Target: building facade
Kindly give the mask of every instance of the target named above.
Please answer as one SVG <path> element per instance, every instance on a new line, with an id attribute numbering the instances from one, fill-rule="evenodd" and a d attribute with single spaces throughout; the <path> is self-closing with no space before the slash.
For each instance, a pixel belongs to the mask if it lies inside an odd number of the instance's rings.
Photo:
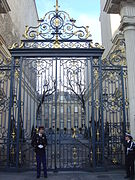
<path id="1" fill-rule="evenodd" d="M 100 19 L 99 17 L 101 24 L 101 32 L 102 44 L 105 48 L 104 56 L 105 56 L 110 52 L 113 45 L 113 39 L 119 32 L 118 28 L 120 24 L 120 15 L 118 14 L 107 14 L 104 10 L 106 2 L 106 0 L 101 0 L 100 3 Z"/>
<path id="2" fill-rule="evenodd" d="M 125 46 L 125 58 L 123 55 L 123 59 L 126 58 L 127 69 L 128 79 L 128 87 L 129 107 L 129 116 L 130 128 L 132 136 L 135 138 L 135 121 L 134 108 L 135 110 L 134 97 L 135 83 L 134 78 L 135 80 L 134 67 L 135 66 L 134 59 L 134 55 L 135 51 L 134 48 L 135 40 L 134 36 L 135 30 L 134 22 L 135 10 L 135 2 L 133 1 L 124 0 L 120 1 L 120 0 L 116 1 L 112 0 L 101 0 L 101 13 L 100 17 L 102 34 L 102 42 L 106 49 L 104 56 L 104 57 L 108 56 L 111 52 L 112 51 L 114 51 L 116 47 L 118 47 L 121 40 L 124 42 Z M 107 36 L 106 37 L 106 33 L 111 35 Z M 112 21 L 111 17 L 113 17 L 113 21 Z M 109 19 L 107 20 L 105 22 L 105 19 Z M 114 23 L 113 22 L 114 20 L 116 22 Z M 113 24 L 115 25 L 113 27 L 112 24 Z"/>
<path id="3" fill-rule="evenodd" d="M 7 1 L 2 0 L 0 4 L 0 28 L 1 26 L 0 31 L 1 38 L 4 41 L 7 48 L 13 44 L 13 43 L 18 42 L 22 39 L 22 36 L 25 30 L 25 26 L 28 25 L 35 25 L 37 24 L 38 16 L 35 2 L 34 0 L 30 0 L 29 2 L 24 1 L 26 0 L 21 1 L 17 1 L 15 0 L 14 3 L 10 0 L 5 0 Z"/>
<path id="4" fill-rule="evenodd" d="M 0 101 L 0 156 L 0 164 L 3 164 L 5 160 L 7 149 L 6 145 L 7 133 L 9 118 L 9 111 L 8 107 L 10 102 L 10 85 L 11 74 L 10 70 L 11 64 L 11 56 L 9 51 L 9 47 L 15 43 L 20 41 L 25 30 L 25 25 L 31 25 L 36 26 L 37 24 L 38 16 L 36 7 L 35 0 L 28 0 L 30 1 L 24 0 L 20 1 L 16 0 L 14 2 L 10 0 L 1 0 L 0 3 L 0 63 Z M 23 128 L 29 131 L 31 128 L 31 124 L 30 120 L 30 116 L 35 116 L 35 109 L 36 105 L 34 104 L 35 100 L 34 99 L 34 95 L 36 90 L 35 86 L 31 82 L 29 76 L 30 76 L 30 72 L 26 64 L 23 64 L 22 85 L 21 89 L 23 94 L 22 99 L 22 108 L 24 107 L 25 112 L 22 110 L 20 119 L 28 119 L 20 124 L 20 133 Z M 11 121 L 10 128 L 12 129 L 11 134 L 13 141 L 15 140 L 16 136 L 16 128 L 18 112 L 17 113 L 18 106 L 19 76 L 19 72 L 16 68 L 14 82 L 13 103 L 16 104 L 11 116 Z M 31 77 L 35 78 L 35 72 L 31 73 Z M 15 153 L 13 148 L 11 148 L 13 153 Z M 24 97 L 28 100 L 23 101 Z M 18 64 L 19 66 L 19 61 Z"/>

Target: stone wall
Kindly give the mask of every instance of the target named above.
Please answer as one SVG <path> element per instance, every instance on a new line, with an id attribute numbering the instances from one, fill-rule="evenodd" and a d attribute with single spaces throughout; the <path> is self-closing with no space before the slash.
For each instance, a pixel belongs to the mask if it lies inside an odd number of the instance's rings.
<path id="1" fill-rule="evenodd" d="M 101 33 L 102 45 L 105 47 L 104 56 L 108 56 L 107 55 L 111 49 L 113 45 L 112 41 L 114 37 L 118 32 L 118 28 L 120 24 L 120 16 L 117 14 L 108 14 L 104 11 L 105 5 L 107 0 L 100 0 L 100 15 L 101 29 Z"/>
<path id="2" fill-rule="evenodd" d="M 19 0 L 14 0 L 14 4 L 12 0 L 7 0 L 9 6 L 11 11 L 8 11 L 10 12 L 3 14 L 5 13 L 0 14 L 0 34 L 4 40 L 7 46 L 7 47 L 11 45 L 15 42 L 19 42 L 22 38 L 22 34 L 24 33 L 26 24 L 27 25 L 30 26 L 36 26 L 37 24 L 38 16 L 36 7 L 35 2 L 35 0 L 25 0 L 17 1 Z"/>
<path id="3" fill-rule="evenodd" d="M 8 52 L 8 47 L 12 45 L 12 44 L 16 42 L 18 43 L 22 38 L 22 34 L 24 33 L 26 25 L 31 26 L 35 26 L 39 23 L 37 22 L 38 18 L 37 9 L 36 10 L 35 0 L 2 0 L 2 5 L 0 4 L 0 59 L 1 65 L 8 65 L 7 60 L 8 59 L 9 60 L 11 56 L 9 50 Z M 10 74 L 9 77 L 5 76 L 7 72 L 3 70 L 4 71 L 0 71 L 0 78 L 1 82 L 0 83 L 0 89 L 2 93 L 3 91 L 5 95 L 5 99 L 4 104 L 9 99 L 10 93 Z M 32 92 L 28 89 L 32 88 L 32 87 L 27 77 L 25 77 L 25 81 L 27 81 L 27 86 L 22 85 L 22 89 L 23 95 L 22 93 L 22 98 L 24 97 L 24 93 L 29 100 L 28 105 L 31 101 L 31 106 L 28 108 L 31 108 L 33 113 L 31 116 L 32 117 L 34 116 L 36 111 L 34 112 L 33 108 L 35 107 L 36 109 L 36 105 L 33 105 L 34 103 Z M 1 109 L 0 126 L 1 127 L 7 128 L 8 126 L 8 108 L 4 108 L 6 109 Z M 30 119 L 27 119 L 28 124 L 27 128 L 31 129 Z M 6 10 L 2 8 L 3 3 L 4 4 L 5 4 L 9 6 Z M 16 88 L 16 90 L 19 84 L 18 81 L 17 77 L 15 80 Z M 27 117 L 29 117 L 31 113 L 28 113 Z M 24 107 L 27 107 L 27 104 L 25 103 Z M 15 118 L 17 119 L 17 115 Z M 25 127 L 25 123 L 24 121 L 24 125 Z M 1 129 L 0 132 L 1 134 Z"/>

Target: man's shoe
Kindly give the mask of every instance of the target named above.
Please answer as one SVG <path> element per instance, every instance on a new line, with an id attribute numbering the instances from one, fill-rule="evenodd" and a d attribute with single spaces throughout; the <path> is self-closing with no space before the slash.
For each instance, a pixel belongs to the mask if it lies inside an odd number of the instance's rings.
<path id="1" fill-rule="evenodd" d="M 41 176 L 37 176 L 37 179 L 41 178 L 39 177 Z"/>
<path id="2" fill-rule="evenodd" d="M 45 175 L 44 178 L 47 178 L 47 175 Z"/>
<path id="3" fill-rule="evenodd" d="M 130 176 L 125 176 L 124 179 L 126 179 L 130 178 Z"/>

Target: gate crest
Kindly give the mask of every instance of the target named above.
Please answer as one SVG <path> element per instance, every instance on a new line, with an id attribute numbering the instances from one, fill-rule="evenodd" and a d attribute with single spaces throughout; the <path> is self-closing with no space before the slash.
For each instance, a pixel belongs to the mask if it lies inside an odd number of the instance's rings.
<path id="1" fill-rule="evenodd" d="M 42 19 L 38 20 L 38 25 L 34 27 L 32 26 L 26 26 L 25 32 L 24 32 L 23 36 L 25 40 L 21 40 L 21 44 L 15 43 L 10 48 L 10 49 L 19 48 L 95 48 L 100 48 L 104 48 L 98 44 L 100 43 L 95 43 L 94 45 L 91 39 L 90 40 L 91 35 L 89 30 L 89 26 L 78 26 L 74 23 L 77 21 L 70 17 L 70 16 L 67 12 L 59 10 L 58 0 L 57 2 L 56 0 L 56 9 L 52 11 L 47 12 Z"/>

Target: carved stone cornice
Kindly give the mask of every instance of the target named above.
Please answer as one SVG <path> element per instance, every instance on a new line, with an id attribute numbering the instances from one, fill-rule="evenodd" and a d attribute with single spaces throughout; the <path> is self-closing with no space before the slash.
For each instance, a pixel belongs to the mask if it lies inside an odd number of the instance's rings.
<path id="1" fill-rule="evenodd" d="M 124 16 L 121 21 L 121 23 L 119 29 L 121 31 L 122 31 L 126 28 L 130 28 L 131 30 L 131 28 L 134 29 L 135 29 L 135 17 L 130 17 Z"/>
<path id="2" fill-rule="evenodd" d="M 0 34 L 0 50 L 3 54 L 5 57 L 11 57 L 10 53 L 8 49 L 4 40 Z"/>
<path id="3" fill-rule="evenodd" d="M 135 1 L 133 0 L 106 0 L 106 5 L 105 3 L 104 11 L 108 13 L 109 14 L 119 14 L 120 12 L 122 2 L 123 3 L 135 3 Z"/>
<path id="4" fill-rule="evenodd" d="M 114 45 L 118 45 L 120 41 L 124 41 L 124 37 L 123 33 L 120 32 L 118 33 L 112 38 L 112 42 Z"/>
<path id="5" fill-rule="evenodd" d="M 121 0 L 107 0 L 104 8 L 104 11 L 108 13 L 108 14 L 112 13 L 110 14 L 119 14 L 120 11 L 120 7 L 119 7 Z"/>
<path id="6" fill-rule="evenodd" d="M 121 21 L 121 23 L 119 29 L 121 31 L 128 29 L 134 29 L 135 31 L 135 17 L 132 17 L 124 16 Z"/>
<path id="7" fill-rule="evenodd" d="M 5 44 L 6 46 L 6 43 L 1 35 L 0 36 L 0 45 Z"/>
<path id="8" fill-rule="evenodd" d="M 0 13 L 6 13 L 10 11 L 10 8 L 7 2 L 7 0 L 0 0 Z"/>

